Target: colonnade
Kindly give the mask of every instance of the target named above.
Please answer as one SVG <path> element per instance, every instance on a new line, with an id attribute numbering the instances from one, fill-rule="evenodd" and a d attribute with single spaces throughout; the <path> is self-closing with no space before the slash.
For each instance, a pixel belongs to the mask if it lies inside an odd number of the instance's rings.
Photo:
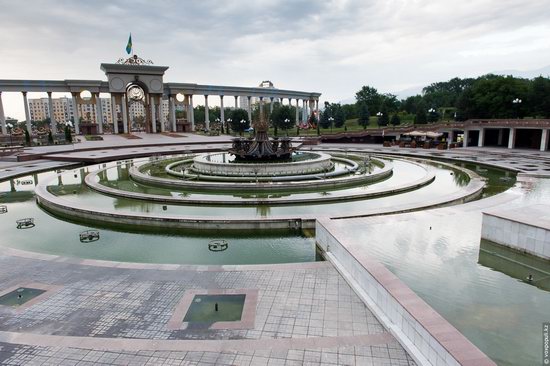
<path id="1" fill-rule="evenodd" d="M 260 108 L 263 112 L 264 103 L 267 98 L 270 103 L 270 114 L 273 110 L 273 102 L 278 101 L 283 103 L 284 99 L 288 99 L 288 105 L 296 107 L 296 123 L 307 121 L 313 111 L 318 116 L 318 99 L 284 98 L 269 96 L 259 96 Z M 129 125 L 128 106 L 125 93 L 110 93 L 111 109 L 114 133 L 129 133 Z M 147 94 L 150 115 L 151 133 L 164 132 L 166 129 L 162 104 L 163 94 Z M 84 104 L 95 104 L 96 114 L 97 133 L 103 134 L 103 118 L 106 111 L 103 111 L 99 92 L 93 92 L 91 100 Z M 75 134 L 81 134 L 80 122 L 79 107 L 81 99 L 78 92 L 70 92 L 72 103 Z M 187 114 L 187 121 L 195 131 L 195 122 L 193 98 L 195 94 L 184 94 L 183 104 Z M 177 128 L 176 117 L 176 94 L 170 94 L 168 98 L 169 104 L 168 122 L 169 130 L 175 132 Z M 53 104 L 52 91 L 46 91 L 48 99 L 48 117 L 50 121 L 50 129 L 53 135 L 58 133 Z M 27 95 L 28 91 L 21 91 L 24 105 L 27 131 L 31 132 L 31 117 Z M 1 133 L 7 135 L 6 119 L 2 99 L 2 93 L 0 90 L 0 117 Z M 210 116 L 209 95 L 205 94 L 205 128 L 210 129 Z M 221 121 L 226 121 L 224 106 L 224 95 L 218 95 L 219 99 L 221 112 L 220 117 Z M 252 96 L 247 95 L 247 111 L 249 120 L 252 120 Z M 119 131 L 117 107 L 120 107 L 123 130 Z M 242 95 L 234 95 L 234 108 L 238 108 L 238 99 Z M 302 112 L 302 119 L 300 122 L 300 108 Z M 157 128 L 157 121 L 160 125 L 160 131 Z"/>
<path id="2" fill-rule="evenodd" d="M 498 130 L 498 135 L 493 135 L 493 142 L 496 137 L 497 145 L 500 146 L 505 146 L 510 149 L 516 148 L 516 140 L 518 127 L 491 127 L 492 130 Z M 463 147 L 468 147 L 471 139 L 471 132 L 478 131 L 477 147 L 482 147 L 486 146 L 486 138 L 487 128 L 482 127 L 480 128 L 466 128 L 463 132 L 463 142 L 462 140 Z M 534 128 L 523 128 L 526 130 L 540 130 L 541 132 L 539 151 L 545 151 L 549 150 L 550 130 L 547 128 Z M 454 141 L 455 131 L 450 130 L 449 135 L 449 141 Z M 508 140 L 506 145 L 504 142 L 504 134 L 505 130 L 508 130 Z"/>

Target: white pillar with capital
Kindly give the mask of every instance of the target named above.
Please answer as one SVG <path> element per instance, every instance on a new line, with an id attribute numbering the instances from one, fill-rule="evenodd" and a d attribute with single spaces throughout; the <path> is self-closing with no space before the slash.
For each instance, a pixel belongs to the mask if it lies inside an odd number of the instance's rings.
<path id="1" fill-rule="evenodd" d="M 249 96 L 247 97 L 248 101 L 248 114 L 249 122 L 252 123 L 252 119 L 251 104 L 251 96 Z"/>
<path id="2" fill-rule="evenodd" d="M 25 91 L 22 92 L 23 97 L 25 114 L 26 120 L 26 127 L 30 135 L 31 134 L 32 134 L 31 120 L 29 108 L 27 98 L 27 92 Z"/>
<path id="3" fill-rule="evenodd" d="M 208 95 L 206 95 L 204 96 L 205 100 L 205 127 L 208 131 L 210 128 L 209 114 L 208 99 Z"/>
<path id="4" fill-rule="evenodd" d="M 71 93 L 72 99 L 72 103 L 74 124 L 75 134 L 80 134 L 80 131 L 78 110 L 77 93 Z"/>
<path id="5" fill-rule="evenodd" d="M 546 151 L 548 146 L 549 134 L 549 130 L 547 129 L 543 129 L 542 132 L 541 138 L 540 151 Z"/>
<path id="6" fill-rule="evenodd" d="M 116 96 L 113 94 L 111 94 L 111 108 L 112 114 L 113 128 L 114 134 L 118 134 L 118 116 L 117 111 Z M 75 104 L 76 106 L 76 101 Z"/>
<path id="7" fill-rule="evenodd" d="M 165 125 L 163 107 L 163 97 L 161 96 L 159 96 L 159 102 L 158 107 L 159 111 L 158 112 L 159 116 L 160 130 L 161 132 L 165 132 Z"/>
<path id="8" fill-rule="evenodd" d="M 171 123 L 171 128 L 172 132 L 176 132 L 177 131 L 176 122 L 175 100 L 173 95 L 170 95 L 169 98 L 169 116 Z"/>
<path id="9" fill-rule="evenodd" d="M 96 100 L 96 122 L 98 126 L 98 132 L 99 134 L 103 134 L 103 114 L 100 96 L 98 92 L 95 96 Z"/>
<path id="10" fill-rule="evenodd" d="M 307 122 L 309 118 L 308 108 L 307 107 L 307 102 L 305 98 L 303 101 L 303 113 L 302 111 L 303 116 L 302 117 L 304 122 Z"/>
<path id="11" fill-rule="evenodd" d="M 221 124 L 223 125 L 225 121 L 224 106 L 223 100 L 224 96 L 222 95 L 220 95 L 220 116 Z"/>
<path id="12" fill-rule="evenodd" d="M 7 133 L 6 123 L 4 110 L 3 108 L 2 95 L 0 91 L 0 117 L 1 133 L 4 135 L 8 134 Z"/>
<path id="13" fill-rule="evenodd" d="M 512 149 L 515 147 L 516 133 L 516 128 L 510 128 L 508 144 L 508 148 L 511 149 Z"/>
<path id="14" fill-rule="evenodd" d="M 128 134 L 129 131 L 128 126 L 128 117 L 127 102 L 127 98 L 125 92 L 121 97 L 121 104 L 123 123 L 123 130 L 124 134 Z"/>
<path id="15" fill-rule="evenodd" d="M 297 97 L 296 102 L 296 109 L 295 113 L 296 125 L 300 125 L 299 116 L 299 100 Z"/>
<path id="16" fill-rule="evenodd" d="M 482 127 L 479 131 L 478 143 L 478 147 L 483 147 L 484 145 L 485 133 L 485 129 L 483 128 Z"/>
<path id="17" fill-rule="evenodd" d="M 463 147 L 468 147 L 469 133 L 470 132 L 466 129 L 464 130 L 463 141 Z"/>
<path id="18" fill-rule="evenodd" d="M 260 119 L 263 118 L 263 97 L 259 97 L 260 101 L 259 105 L 259 109 Z"/>
<path id="19" fill-rule="evenodd" d="M 270 115 L 271 115 L 273 111 L 274 97 L 270 97 Z"/>
<path id="20" fill-rule="evenodd" d="M 49 113 L 50 123 L 50 128 L 51 132 L 55 135 L 57 132 L 57 123 L 55 119 L 53 107 L 52 92 L 47 92 L 48 98 Z"/>
<path id="21" fill-rule="evenodd" d="M 156 133 L 157 132 L 156 123 L 156 114 L 155 101 L 156 97 L 154 95 L 150 95 L 151 117 L 151 129 L 152 133 Z"/>
<path id="22" fill-rule="evenodd" d="M 189 100 L 188 119 L 191 124 L 191 130 L 194 131 L 195 131 L 194 109 L 193 102 L 193 94 L 189 95 Z"/>

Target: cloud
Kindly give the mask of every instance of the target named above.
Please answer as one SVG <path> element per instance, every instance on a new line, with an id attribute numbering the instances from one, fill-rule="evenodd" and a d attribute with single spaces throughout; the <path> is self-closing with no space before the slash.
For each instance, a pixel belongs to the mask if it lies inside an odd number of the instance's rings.
<path id="1" fill-rule="evenodd" d="M 534 69 L 546 66 L 550 53 L 548 41 L 550 8 L 545 0 L 466 0 L 459 2 L 452 0 L 331 0 L 327 1 L 297 0 L 292 1 L 242 0 L 222 1 L 218 0 L 186 1 L 167 0 L 152 2 L 143 0 L 78 2 L 66 0 L 21 2 L 0 0 L 0 43 L 4 49 L 0 61 L 2 78 L 27 79 L 100 79 L 105 77 L 99 69 L 100 62 L 113 62 L 123 55 L 128 33 L 132 32 L 135 52 L 159 64 L 168 65 L 167 80 L 172 81 L 251 86 L 270 78 L 277 87 L 322 92 L 324 98 L 333 101 L 350 97 L 363 85 L 371 85 L 384 92 L 450 79 L 455 76 L 474 76 L 501 69 Z M 5 103 L 7 112 L 22 117 L 21 104 L 18 100 L 13 106 Z"/>

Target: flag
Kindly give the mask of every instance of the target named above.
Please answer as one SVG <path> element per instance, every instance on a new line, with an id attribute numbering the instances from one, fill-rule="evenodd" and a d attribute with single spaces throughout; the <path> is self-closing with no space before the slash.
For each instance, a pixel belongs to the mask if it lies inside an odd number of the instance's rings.
<path id="1" fill-rule="evenodd" d="M 130 33 L 128 41 L 126 48 L 126 51 L 129 55 L 132 51 L 132 40 L 131 33 Z"/>

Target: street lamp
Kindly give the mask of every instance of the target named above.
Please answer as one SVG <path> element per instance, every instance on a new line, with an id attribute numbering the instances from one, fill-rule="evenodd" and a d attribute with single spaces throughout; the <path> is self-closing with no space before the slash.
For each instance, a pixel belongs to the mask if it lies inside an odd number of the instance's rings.
<path id="1" fill-rule="evenodd" d="M 221 122 L 220 118 L 216 118 L 215 121 L 218 126 L 222 125 L 220 123 L 220 120 Z M 222 130 L 223 132 L 223 127 L 221 128 Z M 219 126 L 218 129 L 220 129 Z"/>
<path id="2" fill-rule="evenodd" d="M 231 122 L 233 121 L 231 120 L 233 119 L 229 118 L 227 120 L 226 128 L 227 134 L 230 134 L 230 130 L 229 130 Z"/>
<path id="3" fill-rule="evenodd" d="M 290 120 L 287 118 L 286 117 L 284 121 L 285 123 L 285 127 L 289 124 Z M 288 130 L 289 129 L 285 128 L 285 132 L 288 137 Z"/>
<path id="4" fill-rule="evenodd" d="M 515 98 L 512 102 L 516 107 L 516 118 L 520 119 L 519 118 L 519 107 L 522 102 L 522 100 L 518 98 Z"/>
<path id="5" fill-rule="evenodd" d="M 13 124 L 9 123 L 7 123 L 6 126 L 9 132 L 10 138 L 10 146 L 12 146 L 12 134 Z"/>
<path id="6" fill-rule="evenodd" d="M 246 123 L 247 122 L 243 119 L 241 119 L 240 122 L 241 126 L 240 130 L 241 134 L 241 136 L 243 136 L 244 128 L 244 127 Z"/>
<path id="7" fill-rule="evenodd" d="M 434 119 L 436 111 L 433 107 L 428 110 L 429 115 L 430 119 L 429 117 L 429 122 L 435 122 L 435 117 Z"/>
<path id="8" fill-rule="evenodd" d="M 328 120 L 330 122 L 331 130 L 331 134 L 333 131 L 333 125 L 334 119 L 333 117 L 329 117 Z"/>

